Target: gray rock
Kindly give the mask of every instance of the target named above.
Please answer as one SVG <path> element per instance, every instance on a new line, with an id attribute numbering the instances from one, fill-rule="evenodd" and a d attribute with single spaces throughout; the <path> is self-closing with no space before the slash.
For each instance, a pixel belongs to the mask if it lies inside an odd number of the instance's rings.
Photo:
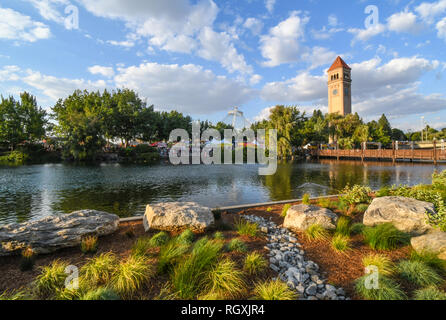
<path id="1" fill-rule="evenodd" d="M 62 248 L 78 246 L 81 242 L 83 237 L 90 235 L 101 236 L 111 234 L 117 230 L 119 223 L 119 217 L 116 215 L 93 210 L 81 210 L 70 214 L 49 216 L 41 219 L 20 224 L 11 224 L 0 227 L 0 256 L 5 256 L 17 253 L 17 251 L 29 246 L 38 254 L 50 253 Z"/>
<path id="2" fill-rule="evenodd" d="M 336 228 L 336 224 L 338 217 L 332 211 L 328 209 L 310 205 L 297 205 L 290 208 L 285 219 L 284 224 L 285 227 L 296 230 L 305 230 L 309 228 L 312 224 L 318 224 L 327 229 L 331 230 Z"/>
<path id="3" fill-rule="evenodd" d="M 310 283 L 310 285 L 306 288 L 305 293 L 310 296 L 314 296 L 317 292 L 317 285 L 314 283 Z"/>
<path id="4" fill-rule="evenodd" d="M 446 260 L 446 232 L 437 232 L 417 237 L 411 238 L 411 244 L 415 251 L 419 252 L 426 251 L 436 253 L 438 253 L 440 259 Z"/>
<path id="5" fill-rule="evenodd" d="M 202 231 L 208 228 L 214 224 L 214 216 L 210 208 L 202 206 L 194 202 L 171 202 L 167 203 L 162 203 L 147 206 L 143 221 L 145 230 L 154 229 L 158 230 L 175 231 L 182 230 L 188 228 L 194 231 Z"/>
<path id="6" fill-rule="evenodd" d="M 391 196 L 393 197 L 387 197 L 375 198 L 365 213 L 363 220 L 364 225 L 369 226 L 374 226 L 385 223 L 392 223 L 395 227 L 401 231 L 409 233 L 413 235 L 421 235 L 434 230 L 432 226 L 427 223 L 427 213 L 434 215 L 436 214 L 434 205 L 431 203 L 421 201 L 409 198 Z"/>

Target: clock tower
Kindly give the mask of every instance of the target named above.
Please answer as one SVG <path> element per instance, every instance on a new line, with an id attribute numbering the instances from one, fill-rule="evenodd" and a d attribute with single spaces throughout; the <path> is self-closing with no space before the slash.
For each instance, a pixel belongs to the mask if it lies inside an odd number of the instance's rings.
<path id="1" fill-rule="evenodd" d="M 336 113 L 342 116 L 352 113 L 351 85 L 352 81 L 351 76 L 351 68 L 344 62 L 342 58 L 338 56 L 333 64 L 328 71 L 328 98 L 329 114 Z"/>

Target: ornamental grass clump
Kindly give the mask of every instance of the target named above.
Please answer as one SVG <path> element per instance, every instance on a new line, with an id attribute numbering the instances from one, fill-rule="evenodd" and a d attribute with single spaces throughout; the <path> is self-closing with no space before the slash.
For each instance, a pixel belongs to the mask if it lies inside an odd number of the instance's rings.
<path id="1" fill-rule="evenodd" d="M 318 206 L 324 208 L 331 208 L 331 203 L 330 199 L 326 198 L 322 198 L 317 201 Z"/>
<path id="2" fill-rule="evenodd" d="M 347 217 L 343 216 L 338 219 L 336 227 L 335 234 L 340 235 L 347 237 L 351 236 L 350 235 L 350 224 L 351 220 Z"/>
<path id="3" fill-rule="evenodd" d="M 333 250 L 339 253 L 344 253 L 347 251 L 351 250 L 349 237 L 341 235 L 342 234 L 338 234 L 334 236 L 331 243 Z"/>
<path id="4" fill-rule="evenodd" d="M 236 229 L 238 234 L 241 235 L 252 237 L 256 237 L 258 233 L 258 225 L 254 223 L 252 223 L 244 219 L 240 219 L 235 223 L 235 227 Z"/>
<path id="5" fill-rule="evenodd" d="M 310 194 L 307 193 L 303 195 L 302 204 L 306 205 L 310 205 L 311 203 L 311 198 Z"/>
<path id="6" fill-rule="evenodd" d="M 83 295 L 80 298 L 80 300 L 92 300 L 96 301 L 107 300 L 120 300 L 120 298 L 117 292 L 116 292 L 112 289 L 104 287 L 99 287 L 99 288 L 88 291 Z"/>
<path id="7" fill-rule="evenodd" d="M 243 279 L 243 272 L 237 268 L 236 263 L 229 259 L 224 259 L 212 266 L 210 270 L 207 274 L 207 279 L 205 280 L 207 283 L 208 292 L 219 293 L 221 296 L 233 299 L 239 297 L 241 292 L 243 292 L 246 285 Z"/>
<path id="8" fill-rule="evenodd" d="M 22 290 L 19 290 L 15 291 L 6 291 L 0 294 L 0 301 L 14 301 L 25 300 L 29 297 L 28 296 L 26 292 Z"/>
<path id="9" fill-rule="evenodd" d="M 389 223 L 385 223 L 374 227 L 365 227 L 363 231 L 364 239 L 365 243 L 369 245 L 373 250 L 393 250 L 397 248 L 401 245 L 405 245 L 409 243 L 411 237 L 407 234 L 398 230 L 393 224 Z"/>
<path id="10" fill-rule="evenodd" d="M 387 257 L 383 255 L 377 254 L 370 254 L 366 256 L 362 259 L 363 266 L 366 268 L 375 267 L 376 267 L 380 275 L 388 276 L 392 275 L 395 271 L 395 267 L 392 261 Z"/>
<path id="11" fill-rule="evenodd" d="M 177 237 L 176 241 L 181 244 L 185 244 L 189 245 L 193 243 L 195 238 L 195 236 L 193 232 L 190 230 L 188 229 L 184 231 Z"/>
<path id="12" fill-rule="evenodd" d="M 354 223 L 350 228 L 350 233 L 354 235 L 357 235 L 362 234 L 364 229 L 365 229 L 365 225 L 361 223 Z"/>
<path id="13" fill-rule="evenodd" d="M 217 240 L 224 240 L 225 238 L 222 232 L 215 232 L 214 235 L 214 239 Z"/>
<path id="14" fill-rule="evenodd" d="M 420 261 L 426 264 L 430 267 L 437 271 L 439 274 L 444 275 L 446 274 L 446 261 L 442 259 L 440 259 L 438 254 L 436 253 L 427 251 L 417 252 L 414 249 L 411 253 L 410 260 L 413 261 Z"/>
<path id="15" fill-rule="evenodd" d="M 369 207 L 369 205 L 367 204 L 357 204 L 355 208 L 355 212 L 360 213 L 365 213 Z"/>
<path id="16" fill-rule="evenodd" d="M 318 224 L 314 224 L 310 226 L 305 232 L 306 237 L 311 241 L 325 240 L 328 239 L 329 235 L 329 234 L 328 230 L 327 230 L 320 225 Z"/>
<path id="17" fill-rule="evenodd" d="M 255 297 L 254 298 L 258 300 L 279 300 L 283 301 L 288 300 L 293 300 L 297 299 L 297 294 L 289 288 L 287 284 L 279 280 L 271 280 L 257 284 L 254 290 Z"/>
<path id="18" fill-rule="evenodd" d="M 414 292 L 414 300 L 426 300 L 430 301 L 437 300 L 446 300 L 446 294 L 445 292 L 438 289 L 438 288 L 434 286 L 430 286 L 425 288 L 419 289 Z"/>
<path id="19" fill-rule="evenodd" d="M 284 205 L 284 206 L 282 210 L 281 215 L 281 216 L 285 218 L 287 215 L 288 210 L 292 207 L 291 204 L 288 204 Z"/>
<path id="20" fill-rule="evenodd" d="M 119 263 L 113 276 L 111 280 L 111 287 L 119 294 L 124 297 L 130 297 L 144 285 L 154 274 L 154 270 L 153 266 L 148 263 L 147 259 L 141 256 L 135 256 L 131 255 L 125 260 Z"/>
<path id="21" fill-rule="evenodd" d="M 172 270 L 173 267 L 180 261 L 182 257 L 189 249 L 189 245 L 179 244 L 175 240 L 171 240 L 160 248 L 160 252 L 158 258 L 158 273 L 166 273 Z"/>
<path id="22" fill-rule="evenodd" d="M 149 249 L 152 248 L 151 241 L 152 240 L 148 237 L 140 237 L 142 238 L 138 238 L 133 245 L 131 251 L 132 255 L 142 256 L 147 255 Z"/>
<path id="23" fill-rule="evenodd" d="M 245 242 L 239 239 L 232 239 L 227 245 L 227 251 L 232 252 L 244 253 L 248 250 L 247 246 Z"/>
<path id="24" fill-rule="evenodd" d="M 433 269 L 423 262 L 418 261 L 402 260 L 397 266 L 397 270 L 400 276 L 406 280 L 414 284 L 422 287 L 441 284 L 443 281 L 442 277 Z"/>
<path id="25" fill-rule="evenodd" d="M 27 271 L 32 270 L 34 265 L 35 259 L 35 254 L 34 250 L 30 247 L 26 247 L 21 253 L 20 270 L 23 271 Z"/>
<path id="26" fill-rule="evenodd" d="M 370 275 L 366 275 L 356 280 L 355 285 L 355 289 L 358 295 L 362 298 L 366 300 L 406 300 L 407 296 L 398 284 L 393 280 L 383 275 L 379 275 L 378 279 L 378 283 L 370 283 Z"/>
<path id="27" fill-rule="evenodd" d="M 151 237 L 149 244 L 151 247 L 159 247 L 165 244 L 169 241 L 169 235 L 165 232 L 160 232 Z"/>
<path id="28" fill-rule="evenodd" d="M 268 264 L 267 260 L 259 253 L 258 252 L 254 252 L 247 255 L 244 261 L 244 270 L 250 275 L 254 275 L 259 274 L 265 270 L 267 268 Z"/>
<path id="29" fill-rule="evenodd" d="M 80 272 L 84 280 L 92 286 L 105 285 L 109 284 L 110 281 L 118 266 L 118 261 L 116 257 L 113 253 L 109 252 L 110 253 L 104 253 L 95 258 L 89 259 L 87 263 L 81 268 Z"/>
<path id="30" fill-rule="evenodd" d="M 62 290 L 65 286 L 65 281 L 68 275 L 65 271 L 68 266 L 68 263 L 58 260 L 54 260 L 49 266 L 41 267 L 41 272 L 36 278 L 33 284 L 35 289 L 38 296 L 42 298 L 47 298 L 52 296 L 57 293 L 58 290 Z"/>
<path id="31" fill-rule="evenodd" d="M 81 244 L 81 251 L 85 254 L 89 254 L 94 253 L 97 251 L 98 245 L 98 237 L 93 235 L 89 236 L 87 236 L 82 239 Z"/>

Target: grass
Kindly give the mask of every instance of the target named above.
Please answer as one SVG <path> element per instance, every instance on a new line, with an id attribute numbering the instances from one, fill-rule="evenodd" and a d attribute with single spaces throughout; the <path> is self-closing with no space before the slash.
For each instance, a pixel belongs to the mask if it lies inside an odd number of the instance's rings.
<path id="1" fill-rule="evenodd" d="M 239 239 L 232 239 L 227 245 L 227 250 L 230 252 L 236 252 L 243 253 L 247 252 L 248 249 L 246 243 Z"/>
<path id="2" fill-rule="evenodd" d="M 176 238 L 177 243 L 181 244 L 185 244 L 189 245 L 193 243 L 195 238 L 195 236 L 193 232 L 190 230 L 188 229 L 184 231 Z"/>
<path id="3" fill-rule="evenodd" d="M 33 269 L 34 263 L 35 254 L 33 249 L 30 247 L 26 248 L 21 252 L 20 270 L 23 271 L 28 271 Z"/>
<path id="4" fill-rule="evenodd" d="M 414 249 L 411 253 L 410 260 L 413 261 L 419 261 L 423 262 L 441 274 L 444 275 L 446 274 L 446 261 L 439 258 L 437 253 L 426 251 L 420 252 L 416 252 Z"/>
<path id="5" fill-rule="evenodd" d="M 94 286 L 99 285 L 104 285 L 108 283 L 111 279 L 113 275 L 117 268 L 117 259 L 115 255 L 111 253 L 104 253 L 97 257 L 88 260 L 88 261 L 81 269 L 81 274 L 86 281 Z"/>
<path id="6" fill-rule="evenodd" d="M 118 294 L 112 289 L 104 287 L 99 287 L 99 288 L 92 290 L 88 291 L 83 295 L 81 296 L 80 300 L 93 300 L 97 301 L 104 300 L 120 300 L 120 298 Z"/>
<path id="7" fill-rule="evenodd" d="M 0 301 L 13 301 L 26 300 L 27 298 L 27 294 L 23 291 L 21 290 L 17 290 L 19 291 L 14 291 L 10 292 L 6 291 L 0 294 Z"/>
<path id="8" fill-rule="evenodd" d="M 225 238 L 222 232 L 215 232 L 214 235 L 214 239 L 219 240 L 224 240 Z"/>
<path id="9" fill-rule="evenodd" d="M 284 204 L 281 214 L 281 216 L 285 218 L 287 215 L 288 210 L 293 206 L 290 204 L 286 204 L 285 206 Z"/>
<path id="10" fill-rule="evenodd" d="M 272 207 L 268 207 L 266 211 L 269 213 L 273 211 L 273 208 Z"/>
<path id="11" fill-rule="evenodd" d="M 437 300 L 446 300 L 446 294 L 445 292 L 440 290 L 436 287 L 435 286 L 432 286 L 424 288 L 415 291 L 414 296 L 414 300 L 430 300 L 428 301 Z"/>
<path id="12" fill-rule="evenodd" d="M 207 271 L 209 271 L 217 261 L 223 245 L 221 242 L 209 240 L 205 237 L 195 243 L 192 253 L 176 266 L 173 271 L 172 278 L 172 283 L 178 295 L 182 299 L 194 299 L 204 288 Z"/>
<path id="13" fill-rule="evenodd" d="M 351 230 L 350 229 L 350 224 L 351 220 L 348 217 L 342 216 L 338 219 L 335 232 L 337 235 L 341 235 L 347 237 L 351 236 L 350 235 Z"/>
<path id="14" fill-rule="evenodd" d="M 297 299 L 296 293 L 291 290 L 285 283 L 279 280 L 274 281 L 270 280 L 271 281 L 264 282 L 257 284 L 254 290 L 255 299 L 260 300 L 293 300 Z"/>
<path id="15" fill-rule="evenodd" d="M 321 198 L 320 200 L 319 198 L 317 202 L 318 206 L 319 206 L 323 208 L 329 208 L 331 207 L 331 203 L 330 199 L 326 198 Z"/>
<path id="16" fill-rule="evenodd" d="M 381 197 L 390 196 L 391 194 L 391 188 L 387 186 L 383 186 L 383 188 L 382 186 L 376 194 L 376 197 Z"/>
<path id="17" fill-rule="evenodd" d="M 392 250 L 397 248 L 401 245 L 405 245 L 409 243 L 410 237 L 409 235 L 405 233 L 400 231 L 394 226 L 390 223 L 386 223 L 373 227 L 365 227 L 363 231 L 364 239 L 365 243 L 369 245 L 373 250 Z"/>
<path id="18" fill-rule="evenodd" d="M 159 247 L 165 244 L 169 241 L 169 235 L 165 232 L 160 232 L 156 234 L 151 238 L 149 243 L 151 247 Z"/>
<path id="19" fill-rule="evenodd" d="M 393 280 L 385 276 L 380 276 L 378 281 L 379 287 L 377 288 L 367 288 L 366 284 L 369 276 L 367 275 L 357 279 L 355 285 L 355 289 L 358 295 L 364 299 L 369 300 L 406 300 L 407 296 L 398 284 Z"/>
<path id="20" fill-rule="evenodd" d="M 154 270 L 153 266 L 148 263 L 147 259 L 141 256 L 129 256 L 125 261 L 120 262 L 111 280 L 112 287 L 116 292 L 122 296 L 131 296 L 138 290 L 154 275 Z"/>
<path id="21" fill-rule="evenodd" d="M 356 204 L 355 211 L 358 213 L 365 213 L 369 207 L 369 205 L 367 204 L 358 204 L 357 206 Z"/>
<path id="22" fill-rule="evenodd" d="M 402 260 L 397 266 L 397 270 L 400 276 L 410 282 L 417 285 L 422 287 L 434 285 L 437 285 L 443 282 L 442 278 L 435 270 L 429 267 L 426 263 L 419 261 Z"/>
<path id="23" fill-rule="evenodd" d="M 164 273 L 169 272 L 179 261 L 184 254 L 188 251 L 189 247 L 188 245 L 179 244 L 175 241 L 171 240 L 160 248 L 160 252 L 158 258 L 158 273 Z"/>
<path id="24" fill-rule="evenodd" d="M 251 237 L 256 237 L 258 233 L 258 225 L 254 223 L 252 223 L 244 219 L 239 219 L 239 220 L 235 222 L 235 227 L 239 235 L 243 235 Z"/>
<path id="25" fill-rule="evenodd" d="M 356 223 L 352 225 L 351 225 L 350 229 L 350 233 L 355 235 L 362 234 L 365 228 L 365 225 L 361 223 Z"/>
<path id="26" fill-rule="evenodd" d="M 304 193 L 302 200 L 302 204 L 306 205 L 310 205 L 311 203 L 311 198 L 310 194 L 306 193 L 305 195 Z"/>
<path id="27" fill-rule="evenodd" d="M 395 267 L 392 261 L 387 257 L 383 255 L 377 254 L 369 254 L 362 259 L 362 262 L 365 268 L 372 266 L 378 267 L 377 268 L 380 275 L 388 276 L 393 274 L 395 271 Z"/>
<path id="28" fill-rule="evenodd" d="M 222 296 L 226 296 L 233 299 L 239 297 L 240 293 L 244 291 L 245 285 L 243 278 L 243 272 L 236 267 L 236 263 L 229 259 L 225 259 L 220 261 L 212 267 L 207 276 L 207 280 L 209 289 L 209 292 L 218 293 Z"/>
<path id="29" fill-rule="evenodd" d="M 41 267 L 41 273 L 38 275 L 33 283 L 37 293 L 41 297 L 50 297 L 65 286 L 65 280 L 68 276 L 65 270 L 68 265 L 67 263 L 59 260 L 54 260 L 49 266 Z"/>
<path id="30" fill-rule="evenodd" d="M 328 238 L 329 236 L 329 232 L 319 224 L 312 224 L 306 231 L 305 229 L 305 234 L 307 238 L 311 241 L 324 240 Z"/>
<path id="31" fill-rule="evenodd" d="M 350 209 L 350 205 L 347 201 L 342 198 L 340 198 L 339 201 L 336 202 L 336 207 L 340 212 L 344 214 L 348 214 Z"/>
<path id="32" fill-rule="evenodd" d="M 259 274 L 264 271 L 267 267 L 268 266 L 268 262 L 266 260 L 261 254 L 257 252 L 254 252 L 247 255 L 244 261 L 244 269 L 248 274 L 253 275 Z"/>
<path id="33" fill-rule="evenodd" d="M 341 235 L 342 234 L 338 234 L 334 236 L 331 243 L 332 248 L 337 252 L 341 253 L 345 253 L 347 251 L 351 250 L 349 237 Z"/>
<path id="34" fill-rule="evenodd" d="M 81 244 L 81 251 L 85 254 L 94 253 L 97 251 L 98 245 L 98 238 L 99 237 L 91 235 L 93 236 L 87 236 L 82 239 Z"/>
<path id="35" fill-rule="evenodd" d="M 140 239 L 139 237 L 133 245 L 131 251 L 132 255 L 140 256 L 144 256 L 147 255 L 147 251 L 152 247 L 151 240 L 149 237 L 141 237 Z"/>

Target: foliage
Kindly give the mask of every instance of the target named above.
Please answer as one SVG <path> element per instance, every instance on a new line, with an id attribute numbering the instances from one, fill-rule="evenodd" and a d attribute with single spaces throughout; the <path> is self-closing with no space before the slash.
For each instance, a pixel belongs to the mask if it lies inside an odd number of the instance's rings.
<path id="1" fill-rule="evenodd" d="M 393 224 L 389 223 L 385 223 L 374 227 L 365 227 L 363 232 L 365 243 L 369 245 L 373 250 L 391 250 L 395 249 L 400 245 L 405 245 L 409 243 L 410 237 L 409 235 L 405 233 L 398 230 Z"/>
<path id="2" fill-rule="evenodd" d="M 266 259 L 259 253 L 258 252 L 254 252 L 247 255 L 244 261 L 244 269 L 249 275 L 258 274 L 262 272 L 268 267 L 268 263 Z"/>
<path id="3" fill-rule="evenodd" d="M 141 256 L 137 256 L 131 255 L 125 260 L 119 263 L 115 272 L 112 277 L 111 281 L 111 285 L 113 289 L 123 297 L 132 295 L 144 285 L 154 274 L 154 270 L 153 266 L 148 263 L 147 259 Z"/>
<path id="4" fill-rule="evenodd" d="M 81 274 L 85 280 L 90 284 L 94 286 L 101 285 L 105 285 L 109 283 L 113 276 L 117 268 L 117 264 L 118 262 L 116 257 L 113 253 L 109 252 L 110 253 L 104 253 L 95 258 L 89 259 L 85 265 L 81 269 Z"/>
<path id="5" fill-rule="evenodd" d="M 379 190 L 376 194 L 377 197 L 381 197 L 390 196 L 391 194 L 391 188 L 387 187 L 389 186 L 384 186 L 379 189 Z"/>
<path id="6" fill-rule="evenodd" d="M 445 170 L 440 173 L 436 172 L 435 172 L 432 177 L 432 184 L 435 189 L 446 189 L 446 170 Z"/>
<path id="7" fill-rule="evenodd" d="M 355 210 L 356 212 L 361 213 L 365 213 L 367 210 L 369 206 L 368 204 L 358 204 L 357 206 L 356 204 Z"/>
<path id="8" fill-rule="evenodd" d="M 331 243 L 333 250 L 335 250 L 337 252 L 344 252 L 350 250 L 351 248 L 349 243 L 350 241 L 348 236 L 345 236 L 340 234 L 336 234 L 333 238 Z"/>
<path id="9" fill-rule="evenodd" d="M 266 211 L 269 213 L 273 211 L 273 208 L 269 207 L 268 207 Z"/>
<path id="10" fill-rule="evenodd" d="M 284 205 L 284 206 L 282 210 L 281 216 L 284 217 L 286 217 L 288 211 L 292 206 L 291 204 L 288 204 Z"/>
<path id="11" fill-rule="evenodd" d="M 140 239 L 139 237 L 133 245 L 131 251 L 132 255 L 141 256 L 142 256 L 146 255 L 149 249 L 153 247 L 152 243 L 151 242 L 151 238 L 145 237 L 141 237 Z"/>
<path id="12" fill-rule="evenodd" d="M 320 198 L 317 203 L 319 204 L 317 205 L 323 208 L 329 208 L 331 207 L 331 203 L 330 199 L 326 198 Z"/>
<path id="13" fill-rule="evenodd" d="M 230 252 L 237 252 L 242 253 L 247 252 L 248 249 L 246 243 L 239 239 L 232 239 L 227 245 L 227 250 Z"/>
<path id="14" fill-rule="evenodd" d="M 302 200 L 302 204 L 306 205 L 310 205 L 311 204 L 310 200 L 311 198 L 310 194 L 306 193 L 306 195 L 305 193 Z"/>
<path id="15" fill-rule="evenodd" d="M 355 235 L 362 234 L 365 228 L 365 225 L 361 223 L 354 223 L 350 228 L 350 233 Z"/>
<path id="16" fill-rule="evenodd" d="M 33 284 L 39 297 L 49 297 L 55 294 L 59 290 L 63 288 L 65 284 L 65 279 L 67 278 L 67 274 L 65 271 L 68 264 L 59 260 L 55 260 L 48 266 L 41 268 L 41 272 L 36 278 Z"/>
<path id="17" fill-rule="evenodd" d="M 22 251 L 21 256 L 20 267 L 21 271 L 27 271 L 32 270 L 32 269 L 34 265 L 35 254 L 34 250 L 30 247 L 27 247 Z"/>
<path id="18" fill-rule="evenodd" d="M 258 225 L 254 223 L 252 223 L 244 219 L 239 219 L 239 220 L 235 222 L 235 227 L 239 235 L 243 235 L 251 237 L 253 237 L 257 236 L 258 232 Z"/>
<path id="19" fill-rule="evenodd" d="M 14 291 L 10 292 L 6 291 L 0 294 L 0 301 L 14 301 L 25 300 L 27 299 L 27 295 L 25 291 L 21 290 L 16 290 L 18 291 Z"/>
<path id="20" fill-rule="evenodd" d="M 341 198 L 346 201 L 349 205 L 354 205 L 362 203 L 370 203 L 372 199 L 370 195 L 370 193 L 373 191 L 368 187 L 357 185 L 352 186 L 354 187 L 350 187 L 348 184 L 341 193 L 344 194 Z"/>
<path id="21" fill-rule="evenodd" d="M 220 261 L 211 268 L 207 275 L 207 286 L 210 292 L 221 292 L 223 296 L 227 296 L 231 298 L 236 298 L 244 290 L 245 284 L 243 279 L 243 275 L 242 271 L 238 270 L 235 262 L 229 259 L 225 259 Z"/>
<path id="22" fill-rule="evenodd" d="M 414 249 L 411 253 L 410 260 L 413 261 L 421 261 L 441 274 L 445 274 L 446 272 L 446 261 L 442 259 L 440 259 L 438 254 L 433 252 L 426 251 L 420 252 L 416 252 Z"/>
<path id="23" fill-rule="evenodd" d="M 425 287 L 423 286 L 437 285 L 443 282 L 442 278 L 435 270 L 430 267 L 425 263 L 421 261 L 417 261 L 403 260 L 397 266 L 397 270 L 400 276 L 405 279 L 419 286 Z"/>
<path id="24" fill-rule="evenodd" d="M 118 294 L 113 290 L 109 288 L 103 287 L 99 287 L 99 288 L 92 290 L 88 291 L 82 296 L 81 296 L 80 300 L 92 300 L 96 301 L 105 300 L 120 300 L 120 298 Z"/>
<path id="25" fill-rule="evenodd" d="M 328 238 L 329 236 L 329 232 L 319 224 L 312 224 L 306 231 L 305 229 L 305 234 L 308 239 L 312 241 L 320 240 L 324 240 Z"/>
<path id="26" fill-rule="evenodd" d="M 97 251 L 98 245 L 98 237 L 96 236 L 87 236 L 83 238 L 81 242 L 81 251 L 85 254 L 91 253 L 95 253 Z"/>
<path id="27" fill-rule="evenodd" d="M 346 237 L 350 236 L 350 232 L 351 232 L 350 228 L 350 224 L 351 220 L 348 217 L 342 216 L 338 219 L 337 223 L 335 233 L 339 235 L 346 236 Z"/>
<path id="28" fill-rule="evenodd" d="M 214 239 L 219 240 L 224 240 L 225 238 L 222 232 L 215 232 L 214 235 Z"/>
<path id="29" fill-rule="evenodd" d="M 279 280 L 273 281 L 272 280 L 257 284 L 254 290 L 256 300 L 282 300 L 280 301 L 289 300 L 293 300 L 297 299 L 296 294 L 283 282 Z"/>
<path id="30" fill-rule="evenodd" d="M 431 301 L 436 300 L 446 300 L 446 294 L 445 292 L 438 289 L 437 287 L 433 286 L 428 286 L 430 287 L 423 288 L 415 291 L 414 295 L 414 299 L 417 300 L 427 300 Z"/>
<path id="31" fill-rule="evenodd" d="M 21 165 L 26 163 L 29 159 L 29 155 L 21 151 L 19 151 L 15 150 L 15 151 L 8 152 L 6 155 L 0 156 L 0 164 L 15 165 Z"/>
<path id="32" fill-rule="evenodd" d="M 195 236 L 193 232 L 191 230 L 187 229 L 180 234 L 176 240 L 178 243 L 183 244 L 192 244 L 194 240 Z"/>
<path id="33" fill-rule="evenodd" d="M 367 300 L 406 300 L 407 296 L 398 284 L 393 280 L 385 276 L 379 276 L 379 288 L 368 288 L 366 285 L 368 278 L 368 274 L 356 280 L 355 285 L 355 289 L 358 295 Z"/>
<path id="34" fill-rule="evenodd" d="M 189 245 L 179 244 L 175 241 L 172 240 L 161 246 L 160 251 L 158 258 L 158 272 L 163 273 L 169 272 L 180 260 L 183 255 L 188 251 Z"/>
<path id="35" fill-rule="evenodd" d="M 159 247 L 165 244 L 169 241 L 169 235 L 165 232 L 160 232 L 156 234 L 150 239 L 149 244 L 152 247 Z"/>
<path id="36" fill-rule="evenodd" d="M 387 257 L 385 255 L 375 254 L 369 254 L 362 259 L 362 264 L 363 262 L 364 267 L 374 266 L 378 268 L 378 271 L 380 275 L 388 276 L 393 274 L 395 270 L 394 269 L 394 265 L 392 261 Z"/>

